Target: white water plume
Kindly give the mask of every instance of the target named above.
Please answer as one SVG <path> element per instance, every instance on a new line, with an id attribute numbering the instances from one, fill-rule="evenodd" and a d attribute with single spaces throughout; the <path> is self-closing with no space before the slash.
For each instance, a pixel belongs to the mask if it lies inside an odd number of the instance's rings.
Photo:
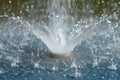
<path id="1" fill-rule="evenodd" d="M 92 32 L 94 32 L 94 30 L 96 26 L 91 24 L 91 23 L 86 25 L 86 24 L 84 25 L 82 26 L 80 21 L 76 21 L 77 19 L 78 18 L 73 17 L 77 15 L 77 12 L 74 12 L 74 15 L 71 15 L 73 9 L 70 7 L 72 7 L 71 3 L 72 5 L 72 0 L 51 0 L 47 2 L 49 3 L 48 6 L 49 6 L 47 10 L 49 19 L 48 24 L 49 25 L 45 25 L 48 23 L 44 22 L 43 22 L 44 24 L 39 27 L 35 28 L 37 29 L 33 29 L 33 33 L 45 43 L 52 53 L 61 54 L 67 53 L 71 53 L 71 52 L 78 43 L 80 43 L 81 39 L 82 41 L 84 37 Z M 82 21 L 83 23 L 84 24 L 85 22 L 86 21 Z"/>

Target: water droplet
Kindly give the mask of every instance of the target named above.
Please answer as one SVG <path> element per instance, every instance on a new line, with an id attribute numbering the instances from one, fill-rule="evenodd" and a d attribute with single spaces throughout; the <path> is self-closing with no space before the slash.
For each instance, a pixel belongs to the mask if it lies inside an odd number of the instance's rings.
<path id="1" fill-rule="evenodd" d="M 13 1 L 9 0 L 9 3 L 13 3 L 11 2 Z"/>
<path id="2" fill-rule="evenodd" d="M 3 74 L 4 73 L 4 69 L 2 68 L 0 68 L 0 74 Z"/>
<path id="3" fill-rule="evenodd" d="M 35 7 L 33 6 L 35 5 L 31 5 L 31 8 Z"/>
<path id="4" fill-rule="evenodd" d="M 34 68 L 39 68 L 39 63 L 37 62 L 35 63 L 34 64 Z"/>
<path id="5" fill-rule="evenodd" d="M 59 18 L 59 15 L 57 15 L 56 18 Z"/>
<path id="6" fill-rule="evenodd" d="M 77 72 L 75 72 L 75 77 L 81 77 L 81 73 Z"/>
<path id="7" fill-rule="evenodd" d="M 26 11 L 29 11 L 29 9 L 26 9 Z"/>
<path id="8" fill-rule="evenodd" d="M 17 67 L 18 66 L 17 63 L 13 62 L 11 63 L 11 67 Z"/>
<path id="9" fill-rule="evenodd" d="M 115 64 L 113 64 L 109 66 L 108 69 L 115 70 L 117 70 L 117 65 Z"/>

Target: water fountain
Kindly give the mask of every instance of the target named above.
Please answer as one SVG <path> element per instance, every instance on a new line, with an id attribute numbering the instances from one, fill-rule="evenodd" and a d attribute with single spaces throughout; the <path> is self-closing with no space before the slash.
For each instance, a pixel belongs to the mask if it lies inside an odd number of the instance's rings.
<path id="1" fill-rule="evenodd" d="M 90 80 L 88 79 L 95 80 L 112 80 L 116 79 L 116 80 L 120 78 L 120 45 L 120 33 L 119 6 L 120 2 L 116 0 L 117 1 L 109 0 L 111 1 L 97 0 L 57 0 L 35 0 L 25 1 L 17 0 L 14 2 L 13 0 L 5 1 L 0 2 L 0 56 L 0 79 L 5 80 L 58 80 L 56 79 L 65 80 Z M 50 58 L 54 56 L 56 58 Z"/>
<path id="2" fill-rule="evenodd" d="M 48 9 L 47 9 L 49 20 L 46 22 L 44 22 L 45 24 L 48 23 L 48 24 L 46 27 L 45 25 L 39 26 L 40 29 L 37 28 L 32 30 L 34 34 L 44 42 L 50 50 L 52 52 L 51 55 L 55 57 L 65 57 L 69 56 L 71 52 L 75 47 L 78 43 L 80 43 L 85 36 L 86 35 L 90 34 L 91 35 L 93 34 L 90 32 L 94 32 L 95 27 L 93 26 L 84 26 L 85 31 L 84 29 L 82 32 L 83 26 L 81 25 L 79 25 L 79 21 L 75 21 L 79 18 L 75 18 L 76 15 L 77 17 L 77 11 L 73 10 L 74 8 L 75 10 L 75 7 L 71 8 L 73 5 L 71 5 L 73 1 L 71 0 L 67 1 L 69 0 L 60 0 L 62 1 L 57 0 L 53 0 L 48 2 Z M 74 15 L 71 14 L 75 13 L 74 14 Z"/>

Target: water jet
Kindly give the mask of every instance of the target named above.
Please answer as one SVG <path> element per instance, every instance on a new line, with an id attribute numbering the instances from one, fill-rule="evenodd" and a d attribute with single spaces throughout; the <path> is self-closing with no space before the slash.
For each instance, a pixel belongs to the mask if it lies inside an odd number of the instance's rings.
<path id="1" fill-rule="evenodd" d="M 42 40 L 46 45 L 50 51 L 51 53 L 50 55 L 54 57 L 63 57 L 61 58 L 69 56 L 76 46 L 77 45 L 89 34 L 92 35 L 91 31 L 92 32 L 95 32 L 92 30 L 96 28 L 90 24 L 86 26 L 86 25 L 81 25 L 82 23 L 79 22 L 75 16 L 77 16 L 77 11 L 73 11 L 75 12 L 71 11 L 76 8 L 74 6 L 72 10 L 72 8 L 73 4 L 72 6 L 72 0 L 54 0 L 50 1 L 50 0 L 48 2 L 48 6 L 49 6 L 46 11 L 47 11 L 48 22 L 47 20 L 47 22 L 43 21 L 40 21 L 42 22 L 37 25 L 39 26 L 34 26 L 33 29 L 31 29 L 34 35 L 38 38 Z M 84 23 L 82 24 L 86 23 L 86 21 L 81 21 Z"/>

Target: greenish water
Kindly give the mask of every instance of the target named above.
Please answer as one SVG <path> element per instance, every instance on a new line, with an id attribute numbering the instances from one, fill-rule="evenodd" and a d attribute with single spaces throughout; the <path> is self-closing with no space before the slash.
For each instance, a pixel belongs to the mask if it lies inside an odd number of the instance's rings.
<path id="1" fill-rule="evenodd" d="M 31 0 L 0 0 L 0 15 L 4 15 L 6 14 L 10 16 L 21 16 L 23 17 L 35 19 L 37 17 L 44 16 L 48 13 L 46 13 L 47 5 L 49 0 L 33 0 L 35 1 Z M 78 14 L 77 12 L 77 17 L 81 18 L 82 16 L 86 17 L 97 16 L 101 16 L 102 14 L 106 14 L 110 15 L 114 13 L 118 14 L 119 16 L 120 6 L 120 1 L 118 0 L 73 0 L 76 7 L 74 10 L 77 10 Z M 4 18 L 5 20 L 4 16 L 3 18 L 0 18 L 0 20 L 1 22 Z"/>

